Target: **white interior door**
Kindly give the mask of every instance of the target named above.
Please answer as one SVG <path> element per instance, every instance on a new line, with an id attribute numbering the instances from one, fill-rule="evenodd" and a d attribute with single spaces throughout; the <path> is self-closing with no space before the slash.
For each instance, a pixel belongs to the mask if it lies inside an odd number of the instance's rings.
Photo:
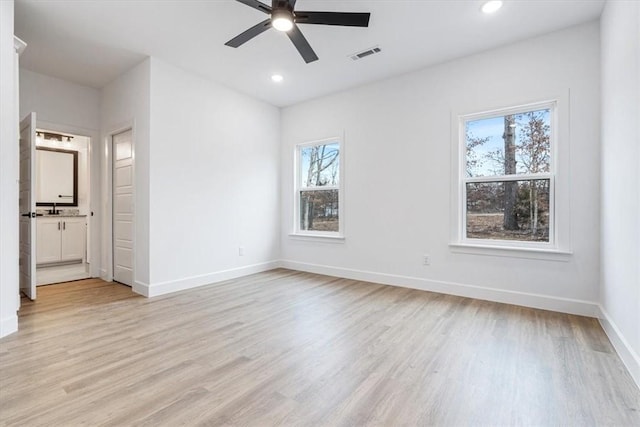
<path id="1" fill-rule="evenodd" d="M 113 268 L 113 276 L 115 281 L 131 286 L 133 285 L 133 251 L 134 247 L 133 236 L 134 215 L 133 192 L 133 164 L 132 131 L 128 130 L 113 136 Z"/>
<path id="2" fill-rule="evenodd" d="M 20 217 L 19 222 L 20 229 L 19 234 L 20 243 L 19 248 L 19 282 L 21 291 L 32 300 L 36 300 L 36 258 L 35 254 L 36 220 L 36 203 L 32 187 L 35 182 L 35 168 L 36 114 L 31 113 L 20 122 L 20 167 L 19 200 Z"/>

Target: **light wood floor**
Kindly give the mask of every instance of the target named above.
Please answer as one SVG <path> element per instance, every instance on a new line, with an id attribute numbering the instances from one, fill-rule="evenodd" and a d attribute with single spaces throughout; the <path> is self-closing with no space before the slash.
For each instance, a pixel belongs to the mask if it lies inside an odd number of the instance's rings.
<path id="1" fill-rule="evenodd" d="M 269 425 L 381 425 L 576 425 L 640 426 L 640 394 L 595 319 L 279 269 L 154 299 L 139 298 L 127 287 L 94 279 L 38 288 L 38 302 L 22 301 L 19 332 L 0 340 L 0 425 L 94 426 Z"/>

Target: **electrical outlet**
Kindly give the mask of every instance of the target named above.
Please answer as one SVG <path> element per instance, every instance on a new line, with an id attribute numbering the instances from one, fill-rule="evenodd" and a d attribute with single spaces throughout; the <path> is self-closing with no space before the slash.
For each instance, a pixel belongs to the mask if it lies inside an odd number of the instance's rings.
<path id="1" fill-rule="evenodd" d="M 423 256 L 423 265 L 427 266 L 431 265 L 431 262 L 430 255 L 426 254 L 424 255 Z"/>
<path id="2" fill-rule="evenodd" d="M 244 256 L 244 247 L 242 246 L 241 245 L 238 249 L 238 255 L 240 256 Z"/>

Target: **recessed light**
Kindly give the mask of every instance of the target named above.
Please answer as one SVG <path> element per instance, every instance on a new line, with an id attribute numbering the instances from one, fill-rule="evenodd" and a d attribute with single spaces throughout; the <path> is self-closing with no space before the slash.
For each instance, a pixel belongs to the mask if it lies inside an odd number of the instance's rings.
<path id="1" fill-rule="evenodd" d="M 482 9 L 481 7 L 482 12 L 486 14 L 490 14 L 495 12 L 501 8 L 503 4 L 503 2 L 499 0 L 492 0 L 483 4 Z"/>
<path id="2" fill-rule="evenodd" d="M 283 77 L 283 76 L 279 74 L 275 74 L 271 76 L 272 81 L 278 83 L 282 82 L 284 78 Z"/>

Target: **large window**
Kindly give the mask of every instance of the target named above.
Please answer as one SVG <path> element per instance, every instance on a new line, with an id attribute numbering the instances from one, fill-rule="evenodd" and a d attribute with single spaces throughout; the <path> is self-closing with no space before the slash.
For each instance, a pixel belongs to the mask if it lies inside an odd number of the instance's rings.
<path id="1" fill-rule="evenodd" d="M 329 140 L 297 145 L 296 153 L 296 220 L 295 231 L 299 234 L 333 236 L 338 236 L 342 235 L 341 216 L 341 144 L 338 139 Z"/>
<path id="2" fill-rule="evenodd" d="M 461 194 L 461 233 L 462 241 L 495 244 L 496 240 L 505 245 L 549 246 L 554 243 L 554 187 L 555 103 L 546 103 L 461 117 Z"/>

